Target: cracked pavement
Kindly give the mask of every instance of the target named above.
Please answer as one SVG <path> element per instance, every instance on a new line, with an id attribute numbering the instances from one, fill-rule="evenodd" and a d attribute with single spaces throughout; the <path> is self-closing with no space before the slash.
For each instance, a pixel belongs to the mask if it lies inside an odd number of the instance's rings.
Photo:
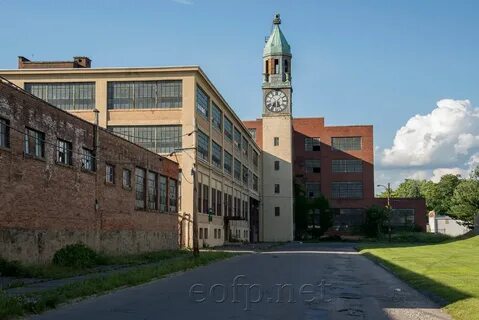
<path id="1" fill-rule="evenodd" d="M 395 277 L 387 271 L 356 252 L 351 243 L 330 243 L 312 244 L 290 243 L 268 252 L 260 252 L 238 256 L 206 266 L 134 287 L 118 290 L 102 296 L 94 297 L 32 317 L 34 319 L 159 319 L 167 318 L 184 319 L 337 319 L 393 319 L 397 320 L 416 319 L 426 320 L 451 319 L 439 306 Z"/>

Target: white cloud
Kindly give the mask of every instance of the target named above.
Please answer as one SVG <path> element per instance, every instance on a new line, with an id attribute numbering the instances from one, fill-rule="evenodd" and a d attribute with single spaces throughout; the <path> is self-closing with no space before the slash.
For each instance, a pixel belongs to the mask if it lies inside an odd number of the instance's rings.
<path id="1" fill-rule="evenodd" d="M 381 164 L 385 167 L 400 167 L 423 166 L 431 167 L 436 165 L 443 166 L 454 165 L 472 150 L 479 147 L 479 109 L 473 108 L 468 100 L 460 100 L 444 99 L 437 102 L 437 107 L 430 113 L 426 115 L 417 115 L 408 120 L 406 124 L 396 132 L 392 147 L 384 149 L 380 157 Z"/>
<path id="2" fill-rule="evenodd" d="M 473 168 L 479 164 L 479 108 L 473 108 L 469 100 L 460 100 L 444 99 L 437 102 L 437 107 L 428 114 L 424 115 L 417 115 L 409 119 L 406 124 L 397 131 L 392 146 L 386 149 L 376 148 L 376 153 L 379 160 L 376 172 L 376 182 L 381 183 L 391 182 L 395 187 L 406 178 L 431 180 L 437 182 L 444 174 L 459 174 L 464 177 L 468 177 Z"/>

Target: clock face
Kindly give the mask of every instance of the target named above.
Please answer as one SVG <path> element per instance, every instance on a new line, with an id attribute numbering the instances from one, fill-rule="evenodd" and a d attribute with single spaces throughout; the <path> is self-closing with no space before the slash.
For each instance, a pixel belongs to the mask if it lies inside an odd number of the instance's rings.
<path id="1" fill-rule="evenodd" d="M 285 93 L 279 90 L 274 90 L 276 91 L 271 91 L 266 95 L 265 99 L 265 103 L 266 107 L 269 111 L 277 113 L 280 112 L 284 111 L 286 108 L 288 103 L 288 99 Z"/>

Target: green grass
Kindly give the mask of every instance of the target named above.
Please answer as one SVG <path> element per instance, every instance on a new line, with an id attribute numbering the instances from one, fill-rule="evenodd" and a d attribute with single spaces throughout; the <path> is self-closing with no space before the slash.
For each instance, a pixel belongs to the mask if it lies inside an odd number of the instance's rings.
<path id="1" fill-rule="evenodd" d="M 174 272 L 183 271 L 233 256 L 235 254 L 220 252 L 202 252 L 197 259 L 190 255 L 163 261 L 165 262 L 154 266 L 144 266 L 134 270 L 91 279 L 68 285 L 37 294 L 33 294 L 17 297 L 8 296 L 0 291 L 0 319 L 7 319 L 20 316 L 31 313 L 39 313 L 54 308 L 58 305 L 72 300 L 84 297 L 107 292 L 117 288 L 128 286 L 133 286 L 163 277 Z"/>
<path id="2" fill-rule="evenodd" d="M 36 264 L 23 264 L 16 262 L 7 261 L 0 258 L 0 274 L 7 276 L 12 276 L 22 278 L 31 278 L 54 279 L 64 278 L 98 271 L 97 267 L 113 265 L 137 265 L 158 262 L 167 259 L 184 256 L 191 254 L 185 250 L 166 250 L 156 252 L 127 255 L 115 256 L 100 254 L 98 260 L 98 264 L 89 268 L 80 268 L 68 267 L 51 264 L 38 265 Z"/>
<path id="3" fill-rule="evenodd" d="M 479 319 L 479 235 L 468 239 L 452 240 L 436 244 L 406 243 L 378 243 L 362 244 L 358 246 L 362 253 L 384 264 L 402 279 L 421 291 L 432 294 L 437 300 L 441 301 L 446 311 L 456 319 L 465 320 Z"/>

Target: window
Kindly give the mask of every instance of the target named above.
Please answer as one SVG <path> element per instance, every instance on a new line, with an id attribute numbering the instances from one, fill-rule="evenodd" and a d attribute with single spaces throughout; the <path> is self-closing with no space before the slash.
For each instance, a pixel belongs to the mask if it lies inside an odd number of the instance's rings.
<path id="1" fill-rule="evenodd" d="M 160 126 L 109 126 L 108 129 L 121 137 L 139 145 L 156 153 L 164 154 L 169 153 L 182 148 L 182 125 L 162 125 Z"/>
<path id="2" fill-rule="evenodd" d="M 399 227 L 404 226 L 413 226 L 415 222 L 415 210 L 413 209 L 392 209 L 391 220 L 391 225 Z"/>
<path id="3" fill-rule="evenodd" d="M 202 212 L 207 214 L 209 209 L 209 186 L 205 185 L 203 185 L 203 210 Z"/>
<path id="4" fill-rule="evenodd" d="M 274 137 L 274 146 L 279 146 L 279 137 Z"/>
<path id="5" fill-rule="evenodd" d="M 248 130 L 250 135 L 254 141 L 255 139 L 256 141 L 256 129 L 254 128 L 250 128 Z"/>
<path id="6" fill-rule="evenodd" d="M 153 210 L 157 210 L 158 196 L 158 186 L 157 177 L 158 177 L 157 173 L 149 171 L 147 175 L 147 180 L 148 200 L 148 209 Z"/>
<path id="7" fill-rule="evenodd" d="M 280 216 L 280 207 L 275 207 L 275 216 Z"/>
<path id="8" fill-rule="evenodd" d="M 115 182 L 114 167 L 113 165 L 107 164 L 106 163 L 105 170 L 105 181 L 112 184 Z"/>
<path id="9" fill-rule="evenodd" d="M 63 164 L 68 165 L 72 165 L 72 144 L 69 142 L 64 140 L 58 139 L 57 140 L 57 162 Z"/>
<path id="10" fill-rule="evenodd" d="M 217 239 L 217 230 L 219 230 L 215 228 L 214 231 L 214 239 Z"/>
<path id="11" fill-rule="evenodd" d="M 94 154 L 92 150 L 86 148 L 82 148 L 82 154 L 81 163 L 82 169 L 90 171 L 95 171 L 95 158 Z"/>
<path id="12" fill-rule="evenodd" d="M 196 104 L 196 110 L 203 116 L 207 118 L 209 118 L 209 98 L 207 94 L 198 86 L 197 85 Z"/>
<path id="13" fill-rule="evenodd" d="M 234 131 L 234 145 L 237 150 L 240 150 L 241 142 L 241 133 L 235 126 Z"/>
<path id="14" fill-rule="evenodd" d="M 354 151 L 361 150 L 362 148 L 362 138 L 360 137 L 333 137 L 332 140 L 332 146 L 333 150 L 348 151 Z"/>
<path id="15" fill-rule="evenodd" d="M 307 196 L 309 198 L 318 198 L 321 194 L 320 189 L 321 191 L 321 188 L 320 183 L 307 183 L 305 184 Z"/>
<path id="16" fill-rule="evenodd" d="M 247 167 L 243 165 L 242 168 L 242 180 L 244 185 L 247 186 L 248 186 L 248 169 Z"/>
<path id="17" fill-rule="evenodd" d="M 234 159 L 234 178 L 237 180 L 241 180 L 241 163 L 238 159 Z"/>
<path id="18" fill-rule="evenodd" d="M 253 165 L 257 168 L 259 163 L 258 158 L 259 160 L 259 155 L 257 151 L 255 150 L 253 150 Z"/>
<path id="19" fill-rule="evenodd" d="M 217 203 L 216 214 L 219 216 L 223 215 L 222 214 L 222 192 L 219 190 L 217 190 Z"/>
<path id="20" fill-rule="evenodd" d="M 232 173 L 232 155 L 225 150 L 224 153 L 224 168 L 225 172 L 226 172 L 231 175 Z"/>
<path id="21" fill-rule="evenodd" d="M 123 169 L 122 176 L 122 182 L 123 188 L 128 189 L 132 188 L 131 187 L 131 171 L 128 169 Z"/>
<path id="22" fill-rule="evenodd" d="M 274 161 L 274 169 L 275 171 L 279 171 L 280 169 L 280 162 L 278 161 Z"/>
<path id="23" fill-rule="evenodd" d="M 197 136 L 197 152 L 199 156 L 202 160 L 209 161 L 209 138 L 206 134 L 201 131 L 198 131 Z"/>
<path id="24" fill-rule="evenodd" d="M 214 188 L 211 188 L 211 200 L 212 198 L 211 205 L 211 213 L 214 215 L 216 212 L 216 204 L 217 206 L 216 197 L 217 193 L 215 192 L 218 191 Z"/>
<path id="25" fill-rule="evenodd" d="M 24 150 L 25 154 L 34 156 L 40 158 L 45 158 L 45 133 L 28 128 L 25 129 L 24 144 Z"/>
<path id="26" fill-rule="evenodd" d="M 320 138 L 318 137 L 305 137 L 305 151 L 320 151 Z"/>
<path id="27" fill-rule="evenodd" d="M 253 176 L 253 189 L 254 191 L 258 191 L 258 175 L 257 177 L 254 173 Z"/>
<path id="28" fill-rule="evenodd" d="M 160 212 L 167 212 L 167 196 L 168 192 L 167 187 L 167 177 L 160 175 L 159 182 L 159 208 Z"/>
<path id="29" fill-rule="evenodd" d="M 11 147 L 10 146 L 10 126 L 9 128 L 10 123 L 8 120 L 1 118 L 0 119 L 0 147 L 7 148 Z"/>
<path id="30" fill-rule="evenodd" d="M 140 168 L 136 168 L 135 171 L 136 182 L 135 183 L 135 207 L 138 209 L 145 209 L 145 170 Z"/>
<path id="31" fill-rule="evenodd" d="M 305 160 L 305 172 L 308 173 L 320 173 L 320 160 Z"/>
<path id="32" fill-rule="evenodd" d="M 248 157 L 248 152 L 249 144 L 245 136 L 244 138 L 243 136 L 242 141 L 242 151 L 244 156 Z"/>
<path id="33" fill-rule="evenodd" d="M 229 215 L 228 210 L 228 196 L 226 192 L 224 194 L 224 212 L 225 216 L 228 216 Z"/>
<path id="34" fill-rule="evenodd" d="M 25 86 L 26 91 L 59 108 L 65 110 L 86 110 L 95 108 L 95 83 L 91 82 L 78 82 L 74 83 L 26 83 Z"/>
<path id="35" fill-rule="evenodd" d="M 197 202 L 197 207 L 198 205 L 197 211 L 199 212 L 203 212 L 202 209 L 203 198 L 202 197 L 202 189 L 203 191 L 202 184 L 200 183 L 198 183 L 197 196 L 198 197 Z"/>
<path id="36" fill-rule="evenodd" d="M 169 212 L 176 213 L 178 210 L 178 190 L 177 181 L 173 179 L 169 178 L 171 179 L 168 179 L 169 183 L 169 188 L 168 192 L 169 196 Z"/>
<path id="37" fill-rule="evenodd" d="M 274 74 L 278 74 L 280 73 L 279 68 L 279 59 L 274 59 Z"/>
<path id="38" fill-rule="evenodd" d="M 362 162 L 361 160 L 351 159 L 337 159 L 333 160 L 332 161 L 332 172 L 335 173 L 361 173 L 362 171 Z"/>
<path id="39" fill-rule="evenodd" d="M 222 235 L 220 234 L 222 234 L 221 229 L 218 229 L 218 239 L 221 239 Z"/>
<path id="40" fill-rule="evenodd" d="M 223 116 L 221 111 L 219 107 L 214 103 L 212 103 L 212 126 L 217 129 L 221 131 L 222 127 L 222 120 Z"/>
<path id="41" fill-rule="evenodd" d="M 217 168 L 221 169 L 222 167 L 222 154 L 223 152 L 222 147 L 215 142 L 213 140 L 212 145 L 212 162 Z"/>
<path id="42" fill-rule="evenodd" d="M 204 239 L 208 239 L 208 228 L 204 228 Z"/>
<path id="43" fill-rule="evenodd" d="M 287 73 L 289 72 L 289 69 L 288 60 L 284 60 L 284 72 Z"/>
<path id="44" fill-rule="evenodd" d="M 280 184 L 275 184 L 274 187 L 274 192 L 275 194 L 279 194 L 280 192 Z"/>
<path id="45" fill-rule="evenodd" d="M 232 216 L 233 214 L 233 199 L 232 195 L 228 195 L 228 216 Z"/>
<path id="46" fill-rule="evenodd" d="M 199 239 L 203 239 L 203 228 L 199 228 Z"/>
<path id="47" fill-rule="evenodd" d="M 224 117 L 224 133 L 225 137 L 231 141 L 232 140 L 233 132 L 233 125 L 231 121 L 226 117 Z"/>
<path id="48" fill-rule="evenodd" d="M 332 182 L 332 198 L 337 199 L 361 199 L 363 196 L 363 186 L 362 182 L 354 182 Z"/>
<path id="49" fill-rule="evenodd" d="M 107 87 L 108 102 L 107 100 L 108 109 L 141 109 L 174 108 L 182 108 L 182 80 L 162 80 L 160 81 L 108 82 Z"/>

